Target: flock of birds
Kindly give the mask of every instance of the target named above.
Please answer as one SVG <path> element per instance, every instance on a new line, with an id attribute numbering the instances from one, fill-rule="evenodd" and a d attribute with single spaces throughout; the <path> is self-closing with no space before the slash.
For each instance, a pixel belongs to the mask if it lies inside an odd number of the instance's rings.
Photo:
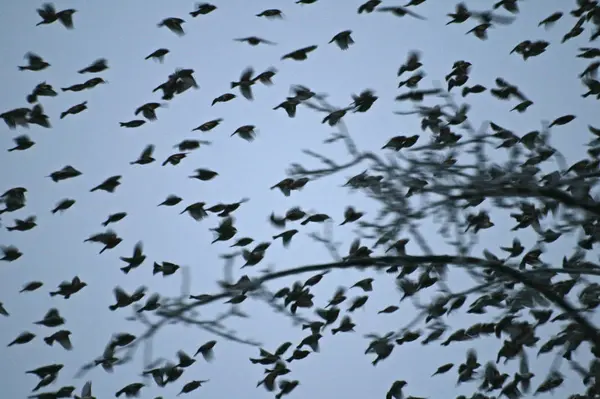
<path id="1" fill-rule="evenodd" d="M 336 321 L 340 312 L 339 305 L 346 300 L 345 289 L 339 289 L 325 308 L 316 311 L 321 319 L 303 327 L 312 331 L 294 350 L 289 359 L 282 358 L 293 343 L 286 342 L 272 352 L 261 349 L 259 358 L 249 359 L 254 363 L 271 366 L 260 384 L 270 391 L 278 390 L 277 399 L 294 391 L 299 381 L 279 378 L 290 372 L 287 366 L 289 362 L 307 357 L 311 352 L 302 348 L 306 345 L 316 351 L 325 328 Z M 238 237 L 232 214 L 249 199 L 245 198 L 238 202 L 209 205 L 203 202 L 190 203 L 181 211 L 199 222 L 214 213 L 222 220 L 212 230 L 216 234 L 213 243 L 221 241 L 241 248 L 246 267 L 262 262 L 271 242 L 256 242 L 250 237 Z M 489 88 L 479 84 L 467 85 L 471 63 L 460 59 L 447 76 L 448 91 L 459 87 L 463 97 L 488 92 L 499 100 L 519 100 L 512 110 L 524 113 L 533 103 L 518 87 L 501 78 L 496 79 L 496 87 Z M 10 129 L 25 128 L 32 124 L 50 128 L 51 122 L 40 101 L 57 96 L 59 91 L 44 80 L 25 97 L 30 106 L 4 111 L 0 116 Z M 472 11 L 461 2 L 449 15 L 448 24 L 461 24 L 475 19 L 478 23 L 468 32 L 485 41 L 488 29 L 496 24 L 510 24 L 515 18 L 497 14 L 497 8 L 517 14 L 519 0 L 501 0 L 489 11 Z M 450 130 L 466 121 L 468 106 L 451 115 L 440 107 L 420 107 L 424 128 L 430 129 L 438 143 L 454 143 L 462 137 Z M 420 102 L 427 96 L 440 95 L 441 89 L 418 89 L 423 75 L 418 51 L 412 51 L 398 71 L 399 87 L 409 88 L 395 100 Z M 216 341 L 211 340 L 198 348 L 193 357 L 180 350 L 175 362 L 145 372 L 160 386 L 176 381 L 199 355 L 211 361 Z M 497 389 L 510 399 L 519 398 L 522 390 L 527 391 L 532 374 L 523 365 L 512 381 L 507 383 L 508 374 L 501 374 L 493 364 L 487 364 L 482 386 L 490 392 Z M 253 88 L 256 84 L 271 85 L 278 70 L 273 67 L 257 74 L 251 67 L 244 70 L 237 82 L 231 82 L 231 91 L 214 98 L 212 104 L 229 102 L 237 97 L 236 90 L 247 100 L 253 100 Z M 58 378 L 63 364 L 49 364 L 26 372 L 40 378 L 30 398 L 51 399 L 71 397 L 77 389 L 73 386 L 64 386 L 56 390 L 47 390 Z M 129 294 L 118 286 L 114 291 L 115 303 L 108 307 L 112 310 L 137 305 L 137 312 L 153 312 L 160 307 L 161 296 L 156 293 L 146 296 L 145 286 Z M 162 100 L 168 101 L 198 86 L 192 69 L 178 69 L 152 92 L 160 92 Z M 324 272 L 275 294 L 294 310 L 313 306 L 309 289 L 326 276 Z M 60 329 L 43 338 L 48 345 L 58 344 L 68 350 L 72 349 L 66 322 L 56 307 L 34 324 Z M 579 20 L 563 39 L 563 43 L 581 34 L 588 20 L 600 27 L 600 8 L 595 0 L 577 0 L 578 8 L 570 13 Z M 403 6 L 381 6 L 380 0 L 369 0 L 358 8 L 358 14 L 381 12 L 400 17 L 427 19 L 413 10 L 426 0 L 412 0 Z M 296 206 L 280 216 L 271 213 L 270 222 L 281 230 L 298 221 L 301 226 L 333 219 L 324 213 L 309 214 Z M 378 99 L 373 91 L 366 90 L 352 98 L 351 106 L 330 112 L 321 122 L 334 126 L 349 112 L 367 112 Z M 90 236 L 84 241 L 102 245 L 100 253 L 116 248 L 123 240 L 110 226 L 128 217 L 126 211 L 108 215 L 103 224 L 108 230 Z M 74 29 L 75 9 L 56 10 L 52 4 L 45 4 L 37 11 L 42 20 L 37 25 L 61 24 L 68 29 Z M 115 335 L 95 363 L 109 371 L 117 363 L 116 350 L 132 343 L 137 337 L 124 333 Z M 14 187 L 2 193 L 0 214 L 3 218 L 26 207 L 27 187 Z M 283 109 L 291 119 L 295 116 L 297 106 L 320 96 L 306 86 L 292 86 L 292 95 L 273 109 Z M 135 110 L 136 119 L 119 122 L 122 128 L 136 128 L 156 120 L 161 102 L 148 102 Z M 507 148 L 518 144 L 533 145 L 539 132 L 520 137 L 493 123 L 494 137 L 501 140 L 499 147 Z M 206 141 L 187 138 L 176 146 L 178 150 L 163 161 L 162 165 L 177 165 Z M 581 95 L 600 98 L 600 84 L 596 74 L 600 61 L 594 61 L 579 76 L 588 90 Z M 511 49 L 525 60 L 543 54 L 549 46 L 549 42 L 525 40 Z M 142 242 L 134 244 L 132 255 L 120 257 L 126 275 L 146 262 Z M 60 284 L 50 295 L 69 298 L 87 286 L 86 282 L 75 277 Z M 475 352 L 469 352 L 466 361 L 458 367 L 459 382 L 474 380 L 479 365 Z M 311 182 L 308 178 L 286 178 L 271 186 L 287 196 Z M 466 332 L 470 336 L 507 331 L 512 320 L 504 320 L 498 323 L 480 324 Z M 26 53 L 27 65 L 18 66 L 19 70 L 41 73 L 52 66 L 37 54 Z M 417 281 L 404 284 L 405 297 L 436 284 L 436 277 L 423 273 Z M 381 183 L 382 176 L 369 175 L 366 171 L 349 179 L 347 187 L 375 187 Z M 382 148 L 397 151 L 414 146 L 420 135 L 392 137 Z M 59 89 L 63 92 L 82 92 L 107 83 L 102 77 L 92 77 L 84 82 Z M 244 276 L 230 288 L 236 292 L 226 303 L 239 304 L 247 298 L 248 277 Z M 368 351 L 378 354 L 374 364 L 390 355 L 392 349 L 382 337 L 375 337 Z M 113 193 L 121 183 L 121 175 L 113 175 L 91 187 L 89 192 L 102 191 Z M 305 61 L 320 46 L 312 45 L 283 54 L 281 60 Z M 68 165 L 48 175 L 55 183 L 82 175 L 75 167 Z M 159 22 L 158 27 L 168 29 L 178 35 L 184 35 L 184 18 L 170 17 Z M 354 43 L 351 29 L 334 35 L 329 42 L 347 51 Z M 211 18 L 210 14 L 219 12 L 218 6 L 203 2 L 188 14 L 193 18 Z M 30 216 L 13 222 L 6 230 L 22 232 L 36 228 L 36 216 Z M 97 75 L 108 69 L 108 60 L 101 58 L 77 72 L 82 75 Z M 176 273 L 180 266 L 170 262 L 153 262 L 153 273 L 167 276 Z M 35 143 L 27 134 L 16 136 L 10 152 L 29 150 Z M 142 166 L 153 163 L 154 145 L 148 145 L 131 165 Z M 232 133 L 247 141 L 255 140 L 256 125 L 242 125 Z M 356 240 L 353 244 L 348 257 L 368 257 L 374 251 Z M 59 118 L 74 117 L 87 110 L 87 100 L 61 111 Z M 14 246 L 2 246 L 2 261 L 16 262 L 23 254 Z M 138 396 L 145 384 L 137 382 L 123 387 L 115 396 Z M 339 222 L 343 224 L 357 222 L 364 213 L 348 206 Z M 478 214 L 468 221 L 476 230 L 492 226 L 487 215 Z M 250 36 L 233 39 L 252 46 L 277 44 L 259 37 Z M 191 178 L 208 181 L 218 176 L 217 171 L 197 168 Z M 36 338 L 36 334 L 24 330 L 8 346 L 27 344 Z M 52 213 L 68 211 L 77 201 L 72 198 L 64 198 L 51 209 Z M 387 394 L 388 398 L 401 398 L 406 381 L 395 381 Z M 191 380 L 182 385 L 180 394 L 190 393 L 201 387 L 207 380 Z M 287 246 L 299 229 L 291 228 L 273 236 Z M 535 392 L 551 391 L 563 382 L 556 376 L 544 382 Z M 192 131 L 207 132 L 218 127 L 223 119 L 212 119 L 198 126 Z M 332 333 L 353 331 L 354 324 L 347 314 Z M 255 15 L 260 18 L 280 19 L 285 16 L 280 9 L 268 9 Z M 539 25 L 548 28 L 564 16 L 561 11 L 542 18 Z M 600 48 L 582 48 L 578 57 L 588 59 L 600 57 Z M 160 48 L 145 57 L 162 63 L 171 51 Z M 171 193 L 158 206 L 176 207 L 184 200 Z M 400 239 L 387 250 L 403 255 L 409 239 Z M 368 295 L 355 297 L 347 311 L 351 312 L 365 305 Z M 35 292 L 44 285 L 41 281 L 26 282 L 20 292 Z M 357 282 L 353 287 L 366 292 L 372 291 L 372 277 Z M 428 181 L 416 179 L 406 192 L 409 196 L 426 186 Z M 93 399 L 91 381 L 87 381 L 77 399 Z M 513 257 L 521 255 L 525 249 L 517 242 L 504 249 Z M 575 171 L 598 170 L 598 162 L 572 165 Z M 564 125 L 575 119 L 575 115 L 563 115 L 554 120 L 550 126 Z M 499 302 L 502 298 L 490 298 L 474 307 L 480 310 Z M 445 311 L 450 312 L 464 305 L 465 297 L 455 299 Z M 416 340 L 420 334 L 410 333 L 396 341 L 397 345 Z M 427 344 L 440 338 L 445 330 L 436 330 L 422 342 Z M 539 326 L 549 320 L 550 313 L 535 313 Z M 515 348 L 503 348 L 505 358 L 516 357 Z M 453 369 L 453 363 L 438 367 L 437 375 Z M 392 304 L 379 313 L 392 313 L 399 308 Z M 457 160 L 449 156 L 443 163 L 450 168 Z M 9 316 L 9 310 L 0 303 L 0 315 Z M 318 0 L 297 0 L 299 4 L 313 4 Z M 400 273 L 402 278 L 414 271 L 407 268 Z M 193 300 L 206 301 L 209 297 L 191 296 Z M 593 134 L 600 137 L 599 129 L 591 128 Z M 600 32 L 597 28 L 591 40 Z M 452 342 L 454 334 L 444 344 Z"/>

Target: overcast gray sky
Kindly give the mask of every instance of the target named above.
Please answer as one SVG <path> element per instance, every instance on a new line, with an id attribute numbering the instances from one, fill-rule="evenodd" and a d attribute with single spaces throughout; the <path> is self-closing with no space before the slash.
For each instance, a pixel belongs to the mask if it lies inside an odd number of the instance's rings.
<path id="1" fill-rule="evenodd" d="M 14 135 L 27 133 L 37 143 L 31 150 L 0 155 L 0 191 L 21 185 L 29 189 L 26 209 L 2 217 L 3 225 L 12 225 L 12 219 L 37 214 L 38 227 L 26 233 L 0 231 L 0 244 L 17 245 L 24 257 L 0 268 L 0 299 L 12 316 L 0 319 L 0 343 L 8 342 L 25 329 L 39 335 L 28 345 L 0 349 L 0 384 L 3 398 L 23 398 L 36 383 L 36 378 L 23 371 L 54 362 L 66 364 L 55 387 L 72 384 L 80 388 L 88 377 L 93 380 L 96 398 L 111 397 L 119 388 L 141 379 L 142 357 L 110 375 L 97 367 L 82 380 L 71 379 L 79 366 L 100 354 L 113 331 L 142 333 L 140 326 L 124 321 L 129 310 L 110 312 L 106 307 L 113 302 L 112 288 L 118 284 L 130 292 L 142 284 L 165 295 L 177 295 L 181 278 L 152 276 L 151 261 L 169 261 L 190 267 L 192 293 L 214 293 L 223 268 L 219 254 L 227 252 L 227 244 L 210 244 L 218 219 L 215 215 L 199 223 L 179 213 L 183 206 L 200 200 L 212 204 L 250 198 L 235 214 L 239 235 L 267 241 L 276 231 L 266 220 L 272 210 L 279 214 L 293 206 L 330 214 L 339 225 L 344 207 L 351 204 L 373 216 L 378 208 L 369 200 L 340 188 L 353 170 L 314 182 L 287 198 L 269 187 L 284 178 L 289 162 L 308 161 L 300 149 L 320 150 L 341 161 L 348 158 L 342 146 L 322 144 L 335 129 L 320 123 L 324 115 L 300 106 L 296 119 L 271 109 L 285 99 L 292 84 L 301 84 L 328 95 L 331 104 L 347 106 L 353 93 L 372 88 L 380 98 L 367 114 L 350 114 L 345 120 L 358 145 L 365 149 L 379 149 L 391 136 L 420 134 L 419 118 L 394 115 L 393 110 L 409 110 L 410 104 L 397 103 L 397 70 L 411 49 L 421 50 L 425 73 L 421 88 L 442 80 L 457 59 L 472 62 L 471 82 L 491 87 L 499 75 L 520 87 L 535 103 L 525 114 L 509 113 L 510 103 L 498 102 L 486 94 L 474 98 L 470 115 L 475 126 L 488 119 L 522 133 L 540 128 L 540 121 L 571 113 L 579 117 L 570 126 L 553 131 L 552 142 L 571 162 L 583 158 L 588 124 L 598 124 L 597 102 L 580 98 L 583 89 L 576 76 L 588 63 L 574 57 L 578 47 L 587 45 L 588 32 L 562 45 L 560 40 L 575 20 L 567 15 L 548 31 L 536 25 L 555 10 L 569 11 L 575 2 L 563 0 L 523 1 L 516 23 L 490 29 L 487 42 L 465 34 L 475 23 L 444 26 L 455 2 L 430 0 L 413 9 L 428 20 L 378 13 L 358 15 L 356 11 L 362 0 L 325 1 L 303 6 L 292 1 L 218 1 L 216 12 L 192 19 L 193 1 L 55 2 L 57 9 L 77 8 L 72 32 L 57 24 L 36 27 L 39 1 L 6 1 L 0 9 L 0 46 L 2 50 L 0 111 L 26 106 L 25 97 L 41 80 L 60 88 L 83 82 L 89 77 L 76 72 L 99 58 L 106 58 L 111 68 L 99 75 L 109 83 L 80 93 L 67 92 L 41 100 L 53 126 L 51 130 L 36 126 L 12 131 L 1 125 L 0 148 L 10 148 Z M 376 311 L 398 300 L 391 281 L 380 275 L 376 281 L 377 292 L 355 316 L 357 333 L 323 337 L 321 353 L 293 364 L 289 377 L 302 383 L 290 397 L 382 397 L 395 379 L 408 380 L 407 394 L 432 398 L 451 398 L 465 388 L 455 388 L 455 373 L 428 378 L 442 363 L 463 361 L 465 349 L 474 346 L 485 360 L 493 358 L 501 343 L 495 340 L 458 344 L 444 348 L 415 344 L 398 347 L 391 358 L 374 367 L 363 353 L 368 345 L 362 334 L 398 329 L 415 314 L 409 302 L 393 315 L 376 315 Z M 160 391 L 154 385 L 141 391 L 144 398 L 173 397 L 189 379 L 211 379 L 194 395 L 200 397 L 273 397 L 255 383 L 263 377 L 262 368 L 249 363 L 248 357 L 258 355 L 258 349 L 218 339 L 214 364 L 199 361 L 175 383 Z M 241 337 L 259 340 L 270 351 L 286 340 L 299 342 L 306 334 L 263 304 L 249 301 L 241 307 L 252 319 L 231 321 Z M 193 68 L 200 88 L 186 92 L 158 110 L 158 120 L 136 129 L 121 129 L 118 123 L 133 120 L 136 107 L 161 97 L 151 91 L 178 67 Z M 320 228 L 308 226 L 294 239 L 289 250 L 275 242 L 263 262 L 277 269 L 331 260 L 327 251 L 306 235 Z M 178 348 L 193 354 L 199 345 L 214 337 L 196 329 L 170 326 L 155 341 L 154 356 L 174 359 Z M 252 103 L 240 96 L 229 103 L 210 105 L 213 98 L 230 91 L 230 85 L 248 65 L 260 72 L 272 66 L 278 69 L 273 86 L 256 85 Z M 73 335 L 73 352 L 45 345 L 40 338 L 51 333 L 49 328 L 33 326 L 51 306 L 60 308 Z M 113 227 L 124 240 L 117 248 L 98 256 L 99 246 L 81 242 L 91 234 L 101 232 L 106 215 L 123 211 L 129 215 Z M 159 166 L 177 143 L 186 138 L 209 140 L 213 143 L 194 152 L 178 166 Z M 319 306 L 324 305 L 337 286 L 354 282 L 365 275 L 334 272 L 314 290 Z M 525 62 L 510 50 L 523 39 L 550 41 L 548 52 Z M 150 260 L 127 276 L 121 274 L 119 256 L 127 256 L 140 239 Z M 48 291 L 76 274 L 89 285 L 69 300 L 48 297 Z M 513 222 L 500 220 L 497 229 L 482 234 L 482 244 L 494 250 L 511 242 L 512 235 L 501 233 Z M 52 65 L 42 72 L 18 71 L 28 50 L 40 55 Z M 45 176 L 67 165 L 78 168 L 84 175 L 56 184 Z M 88 190 L 112 175 L 123 175 L 121 186 L 112 195 Z M 336 33 L 351 28 L 356 43 L 346 52 L 328 42 Z M 319 45 L 306 62 L 280 61 L 282 55 L 308 45 Z M 185 34 L 182 38 L 156 24 L 166 17 L 183 17 Z M 156 163 L 146 166 L 129 166 L 147 144 L 154 144 Z M 231 135 L 239 125 L 256 124 L 259 134 L 252 144 Z M 211 182 L 201 182 L 187 178 L 195 168 L 211 168 L 220 174 Z M 436 234 L 437 226 L 429 225 L 423 231 L 432 247 L 442 252 L 450 250 Z M 267 8 L 280 8 L 286 16 L 281 21 L 258 18 L 254 15 Z M 253 47 L 232 39 L 255 35 L 278 44 Z M 78 202 L 62 215 L 49 213 L 56 203 L 67 196 Z M 335 229 L 335 238 L 347 247 L 355 236 L 350 226 Z M 192 128 L 217 117 L 225 121 L 209 133 L 191 132 Z M 88 110 L 59 120 L 59 113 L 82 101 L 88 101 Z M 33 293 L 17 294 L 23 283 L 33 280 L 43 280 L 45 287 Z M 163 64 L 143 58 L 160 47 L 171 49 Z M 177 208 L 156 207 L 170 193 L 185 198 Z M 558 260 L 572 249 L 572 241 L 560 240 L 554 250 Z M 564 397 L 581 385 L 576 379 L 555 397 Z M 478 9 L 490 7 L 494 1 L 468 1 Z M 537 363 L 542 376 L 551 363 L 548 358 Z M 226 308 L 215 305 L 204 311 L 210 314 Z M 467 320 L 462 314 L 455 317 L 453 326 Z M 407 250 L 419 252 L 412 242 Z"/>

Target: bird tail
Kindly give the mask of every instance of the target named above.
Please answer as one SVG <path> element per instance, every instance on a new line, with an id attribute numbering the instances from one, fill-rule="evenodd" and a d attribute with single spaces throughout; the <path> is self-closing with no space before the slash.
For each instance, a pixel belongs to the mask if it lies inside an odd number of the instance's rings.
<path id="1" fill-rule="evenodd" d="M 43 339 L 44 341 L 47 345 L 52 346 L 54 341 L 53 340 L 51 337 L 44 337 Z"/>
<path id="2" fill-rule="evenodd" d="M 62 119 L 69 113 L 65 112 L 62 112 L 60 115 L 60 119 Z"/>
<path id="3" fill-rule="evenodd" d="M 231 82 L 231 87 L 232 89 L 237 87 L 241 84 L 238 82 Z"/>
<path id="4" fill-rule="evenodd" d="M 162 266 L 159 264 L 155 262 L 154 261 L 153 270 L 153 275 L 155 275 L 161 272 L 162 270 Z"/>
<path id="5" fill-rule="evenodd" d="M 118 307 L 115 305 L 110 305 L 109 308 L 111 311 L 115 311 Z"/>
<path id="6" fill-rule="evenodd" d="M 102 223 L 102 226 L 106 227 L 111 222 L 108 221 L 106 221 Z"/>
<path id="7" fill-rule="evenodd" d="M 59 294 L 58 293 L 58 292 L 56 291 L 48 293 L 51 294 L 49 295 L 53 297 Z"/>
<path id="8" fill-rule="evenodd" d="M 17 228 L 13 227 L 7 227 L 7 229 L 6 227 L 7 231 L 13 231 Z"/>
<path id="9" fill-rule="evenodd" d="M 125 274 L 128 274 L 129 272 L 132 268 L 131 266 L 126 266 L 119 269 Z"/>
<path id="10" fill-rule="evenodd" d="M 18 66 L 18 70 L 21 71 L 27 70 L 29 68 L 25 66 Z"/>

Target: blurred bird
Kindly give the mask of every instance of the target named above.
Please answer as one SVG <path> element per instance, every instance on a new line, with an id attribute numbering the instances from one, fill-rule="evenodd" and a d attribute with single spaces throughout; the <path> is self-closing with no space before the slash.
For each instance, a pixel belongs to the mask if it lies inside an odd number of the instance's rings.
<path id="1" fill-rule="evenodd" d="M 183 20 L 184 19 L 171 17 L 172 18 L 167 18 L 158 23 L 158 27 L 166 27 L 171 31 L 179 36 L 183 36 L 185 33 L 182 27 L 182 24 L 186 22 Z"/>
<path id="2" fill-rule="evenodd" d="M 151 58 L 160 62 L 163 63 L 165 55 L 169 53 L 170 52 L 168 49 L 164 48 L 160 48 L 149 54 L 146 58 L 145 56 L 145 60 L 147 60 Z"/>
<path id="3" fill-rule="evenodd" d="M 317 49 L 319 47 L 316 45 L 312 45 L 307 47 L 306 47 L 296 50 L 285 55 L 281 57 L 281 60 L 290 59 L 298 61 L 306 60 L 308 58 L 308 54 L 313 51 Z"/>
<path id="4" fill-rule="evenodd" d="M 58 20 L 64 26 L 68 29 L 73 29 L 73 14 L 77 11 L 74 9 L 67 9 L 60 11 L 57 13 L 52 3 L 44 3 L 40 9 L 36 9 L 38 13 L 42 19 L 42 21 L 36 24 L 36 26 L 50 24 Z"/>
<path id="5" fill-rule="evenodd" d="M 209 3 L 196 3 L 195 8 L 197 8 L 193 11 L 189 13 L 193 18 L 194 18 L 200 15 L 205 15 L 210 13 L 217 9 L 217 6 L 214 5 Z"/>
<path id="6" fill-rule="evenodd" d="M 69 108 L 65 111 L 60 114 L 60 119 L 62 119 L 68 115 L 70 114 L 73 115 L 77 114 L 87 109 L 87 101 L 83 102 L 75 105 Z"/>
<path id="7" fill-rule="evenodd" d="M 231 88 L 233 89 L 239 86 L 241 94 L 248 100 L 253 100 L 252 88 L 251 88 L 255 81 L 252 77 L 254 73 L 253 68 L 249 67 L 242 72 L 239 82 L 231 82 Z"/>
<path id="8" fill-rule="evenodd" d="M 250 37 L 238 38 L 233 39 L 234 41 L 243 42 L 247 43 L 252 46 L 256 46 L 262 43 L 270 45 L 277 45 L 274 42 L 254 36 L 248 36 Z"/>
<path id="9" fill-rule="evenodd" d="M 154 162 L 155 160 L 152 156 L 155 148 L 153 144 L 148 144 L 144 149 L 140 155 L 137 160 L 133 161 L 130 162 L 131 165 L 137 164 L 141 165 L 145 165 Z"/>
<path id="10" fill-rule="evenodd" d="M 79 74 L 92 73 L 98 73 L 108 69 L 107 59 L 101 58 L 99 59 L 98 59 L 88 66 L 78 71 Z"/>
<path id="11" fill-rule="evenodd" d="M 265 17 L 269 19 L 281 19 L 283 18 L 283 14 L 281 10 L 277 9 L 267 9 L 258 14 L 255 15 L 258 17 Z"/>
<path id="12" fill-rule="evenodd" d="M 46 62 L 43 58 L 31 52 L 27 52 L 24 58 L 28 60 L 28 65 L 24 66 L 20 66 L 17 68 L 21 71 L 25 70 L 36 71 L 40 71 L 45 69 L 51 65 Z"/>
<path id="13" fill-rule="evenodd" d="M 347 50 L 348 49 L 350 45 L 355 43 L 351 36 L 352 32 L 351 30 L 345 30 L 336 34 L 329 42 L 330 43 L 331 43 L 335 42 L 338 47 L 343 50 Z"/>

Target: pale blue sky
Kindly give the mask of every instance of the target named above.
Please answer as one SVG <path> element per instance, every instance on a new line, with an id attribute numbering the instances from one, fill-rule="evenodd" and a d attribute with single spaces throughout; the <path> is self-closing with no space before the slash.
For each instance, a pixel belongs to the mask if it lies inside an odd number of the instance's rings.
<path id="1" fill-rule="evenodd" d="M 367 114 L 351 114 L 344 120 L 361 149 L 379 149 L 391 136 L 420 134 L 419 118 L 394 116 L 392 110 L 410 110 L 410 104 L 397 103 L 397 71 L 411 49 L 421 50 L 425 73 L 421 88 L 442 80 L 457 59 L 473 62 L 470 82 L 492 87 L 494 78 L 501 76 L 520 87 L 535 103 L 525 114 L 507 113 L 515 105 L 494 100 L 487 94 L 473 97 L 470 115 L 476 128 L 487 119 L 522 133 L 541 128 L 539 122 L 572 113 L 579 117 L 572 124 L 552 132 L 552 143 L 572 162 L 583 158 L 588 124 L 599 125 L 598 102 L 582 99 L 583 87 L 576 77 L 588 63 L 574 57 L 578 47 L 586 46 L 589 32 L 563 45 L 559 41 L 575 21 L 567 15 L 548 31 L 537 27 L 538 22 L 557 10 L 570 11 L 575 2 L 563 0 L 524 1 L 515 24 L 490 29 L 487 42 L 465 34 L 475 23 L 445 26 L 446 14 L 454 9 L 454 2 L 429 0 L 415 9 L 426 21 L 380 13 L 357 15 L 356 10 L 363 0 L 322 1 L 302 6 L 292 1 L 218 1 L 216 12 L 192 19 L 193 1 L 55 2 L 57 9 L 77 8 L 72 32 L 57 24 L 36 27 L 39 1 L 5 1 L 0 10 L 1 88 L 0 111 L 26 106 L 25 96 L 42 80 L 58 89 L 86 81 L 90 77 L 76 72 L 99 58 L 107 58 L 110 69 L 99 75 L 110 83 L 79 93 L 67 92 L 41 100 L 54 128 L 9 129 L 1 125 L 0 149 L 10 148 L 14 135 L 26 133 L 37 143 L 32 149 L 0 155 L 0 191 L 20 185 L 29 189 L 26 209 L 2 217 L 2 225 L 11 225 L 13 217 L 38 216 L 38 227 L 26 233 L 0 231 L 0 244 L 14 244 L 24 252 L 22 259 L 0 267 L 0 299 L 12 316 L 0 319 L 0 343 L 9 341 L 26 328 L 39 336 L 29 345 L 0 349 L 0 385 L 6 398 L 21 398 L 38 382 L 23 370 L 54 362 L 66 364 L 57 384 L 82 386 L 86 378 L 93 379 L 96 398 L 110 397 L 126 384 L 139 380 L 142 357 L 110 375 L 97 368 L 80 381 L 71 378 L 81 364 L 100 354 L 113 331 L 142 332 L 139 326 L 124 321 L 129 311 L 108 312 L 116 283 L 130 292 L 142 284 L 168 296 L 178 293 L 180 278 L 151 276 L 151 261 L 170 261 L 191 267 L 193 293 L 215 292 L 223 263 L 217 256 L 227 251 L 227 245 L 211 244 L 216 215 L 199 223 L 177 213 L 186 205 L 200 200 L 212 204 L 250 198 L 235 214 L 239 235 L 267 241 L 276 232 L 265 220 L 272 211 L 280 214 L 294 205 L 329 214 L 339 223 L 345 206 L 351 204 L 374 216 L 377 208 L 367 199 L 339 188 L 353 173 L 349 171 L 310 184 L 288 198 L 268 188 L 283 178 L 290 162 L 306 161 L 301 148 L 323 151 L 337 160 L 348 159 L 342 147 L 322 143 L 334 129 L 319 123 L 324 116 L 301 106 L 295 119 L 272 109 L 287 97 L 291 84 L 301 84 L 328 94 L 331 103 L 344 107 L 352 101 L 350 95 L 371 88 L 380 98 Z M 363 353 L 367 344 L 361 334 L 372 332 L 382 333 L 401 327 L 415 312 L 408 303 L 393 315 L 376 315 L 376 311 L 398 300 L 391 281 L 377 278 L 377 293 L 355 317 L 358 333 L 323 338 L 321 353 L 295 363 L 290 377 L 302 383 L 290 397 L 382 397 L 395 379 L 409 380 L 406 393 L 431 398 L 454 398 L 455 373 L 428 379 L 441 363 L 462 361 L 467 348 L 475 346 L 484 360 L 493 357 L 501 342 L 490 340 L 447 347 L 404 345 L 374 369 Z M 214 364 L 197 363 L 175 383 L 161 391 L 153 386 L 142 391 L 143 398 L 173 397 L 187 380 L 210 379 L 194 396 L 272 398 L 270 392 L 254 388 L 263 370 L 247 361 L 258 349 L 218 340 Z M 253 317 L 230 324 L 244 337 L 258 339 L 270 350 L 287 340 L 297 342 L 305 336 L 281 315 L 274 315 L 263 303 L 247 302 L 242 308 Z M 201 89 L 185 92 L 157 111 L 158 120 L 136 129 L 119 129 L 119 122 L 133 120 L 136 107 L 161 97 L 151 91 L 178 67 L 193 68 Z M 307 226 L 287 250 L 275 242 L 264 262 L 278 269 L 330 260 L 328 253 L 306 235 L 319 228 Z M 178 348 L 192 353 L 212 336 L 190 328 L 170 327 L 155 340 L 155 356 L 173 359 Z M 214 98 L 226 92 L 247 65 L 259 72 L 275 66 L 274 86 L 255 85 L 253 103 L 240 96 L 228 103 L 209 106 Z M 160 162 L 176 151 L 172 147 L 187 137 L 213 141 L 212 145 L 195 151 L 178 166 L 129 166 L 148 143 L 156 145 L 155 158 Z M 64 313 L 75 349 L 70 353 L 40 341 L 52 330 L 31 325 L 55 305 Z M 81 241 L 100 231 L 107 214 L 124 211 L 130 214 L 114 228 L 124 240 L 117 248 L 98 256 L 99 247 Z M 338 286 L 359 280 L 359 274 L 335 272 L 313 290 L 321 306 Z M 550 41 L 548 52 L 525 62 L 509 50 L 524 39 Z M 47 292 L 76 274 L 90 285 L 70 299 L 49 298 Z M 150 260 L 125 277 L 118 256 L 127 256 L 140 239 Z M 500 236 L 512 222 L 498 220 L 499 229 L 482 234 L 482 243 L 494 250 L 511 242 L 512 235 Z M 42 72 L 17 71 L 27 51 L 36 52 L 52 65 Z M 69 164 L 83 172 L 83 176 L 56 184 L 44 176 Z M 327 42 L 338 32 L 351 28 L 356 43 L 346 52 Z M 109 176 L 123 174 L 122 185 L 112 194 L 88 191 Z M 319 46 L 305 62 L 279 61 L 285 53 L 314 44 Z M 186 35 L 179 37 L 156 24 L 166 17 L 182 17 Z M 258 136 L 252 144 L 229 135 L 245 123 L 258 126 Z M 210 168 L 221 174 L 210 183 L 187 179 L 195 168 Z M 432 246 L 442 252 L 451 250 L 434 234 L 438 227 L 428 224 L 423 231 Z M 59 113 L 82 101 L 88 101 L 88 111 L 59 120 Z M 254 35 L 278 43 L 251 47 L 232 39 Z M 76 198 L 77 203 L 61 216 L 49 212 L 64 197 Z M 217 117 L 225 121 L 209 133 L 190 132 L 192 128 Z M 161 46 L 170 49 L 163 65 L 143 58 Z M 254 15 L 267 8 L 281 8 L 284 20 L 267 20 Z M 23 283 L 41 279 L 46 285 L 35 293 L 17 294 Z M 348 245 L 354 237 L 351 226 L 335 228 L 336 239 Z M 170 193 L 185 198 L 177 208 L 155 207 Z M 560 241 L 556 259 L 571 251 L 571 241 Z M 468 1 L 483 10 L 494 1 Z M 468 320 L 459 314 L 452 323 Z M 202 312 L 226 309 L 213 306 Z M 408 251 L 419 250 L 412 242 Z"/>

